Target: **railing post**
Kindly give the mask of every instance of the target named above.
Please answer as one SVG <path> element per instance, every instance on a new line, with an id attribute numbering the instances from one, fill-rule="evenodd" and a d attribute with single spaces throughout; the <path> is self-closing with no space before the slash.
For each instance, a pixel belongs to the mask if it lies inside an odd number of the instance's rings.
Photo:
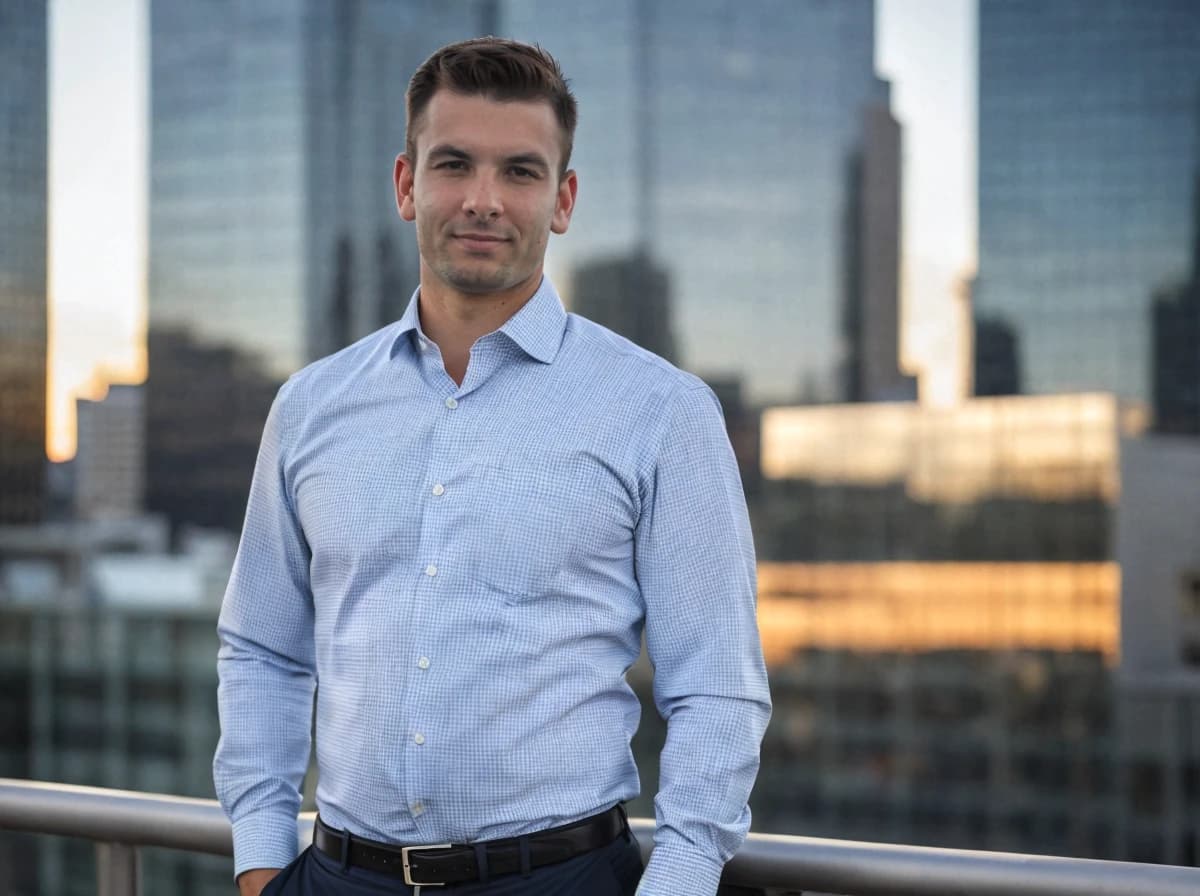
<path id="1" fill-rule="evenodd" d="M 96 842 L 96 875 L 98 896 L 141 896 L 141 883 L 138 848 L 134 846 L 119 843 Z"/>

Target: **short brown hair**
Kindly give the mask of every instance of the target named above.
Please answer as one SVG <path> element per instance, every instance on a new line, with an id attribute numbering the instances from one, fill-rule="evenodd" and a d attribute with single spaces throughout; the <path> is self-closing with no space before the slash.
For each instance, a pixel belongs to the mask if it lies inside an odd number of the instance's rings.
<path id="1" fill-rule="evenodd" d="M 482 37 L 451 44 L 438 50 L 419 67 L 410 81 L 406 95 L 407 126 L 406 151 L 411 159 L 416 159 L 414 134 L 417 122 L 438 89 L 444 88 L 466 95 L 481 95 L 501 102 L 539 100 L 548 102 L 555 114 L 561 133 L 562 160 L 560 174 L 566 172 L 571 154 L 577 118 L 576 101 L 556 60 L 539 46 L 496 37 Z"/>

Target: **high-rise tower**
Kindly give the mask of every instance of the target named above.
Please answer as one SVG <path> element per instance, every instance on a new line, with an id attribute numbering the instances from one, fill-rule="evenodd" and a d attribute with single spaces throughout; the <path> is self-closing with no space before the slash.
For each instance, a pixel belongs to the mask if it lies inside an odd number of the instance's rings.
<path id="1" fill-rule="evenodd" d="M 393 160 L 405 145 L 404 93 L 413 70 L 439 45 L 475 35 L 495 15 L 494 4 L 461 0 L 217 0 L 201 4 L 182 0 L 151 0 L 150 11 L 149 376 L 147 386 L 147 500 L 149 509 L 167 513 L 173 521 L 237 527 L 250 479 L 254 450 L 270 399 L 263 380 L 279 382 L 300 367 L 399 317 L 418 279 L 415 238 L 396 213 L 390 182 Z M 197 404 L 173 400 L 190 380 L 199 390 L 213 375 L 222 390 L 255 383 L 243 400 L 224 404 L 231 416 L 205 417 Z"/>
<path id="2" fill-rule="evenodd" d="M 48 59 L 47 7 L 44 0 L 33 1 L 0 5 L 0 98 L 0 246 L 0 398 L 0 524 L 34 522 L 42 516 L 46 455 L 47 280 L 47 83 Z"/>
<path id="3" fill-rule="evenodd" d="M 561 60 L 581 105 L 573 164 L 580 176 L 580 197 L 567 238 L 551 245 L 550 271 L 586 269 L 594 261 L 648 257 L 671 285 L 670 321 L 680 358 L 699 375 L 741 379 L 748 403 L 794 399 L 804 383 L 825 400 L 844 397 L 842 316 L 846 251 L 843 225 L 848 196 L 847 166 L 862 146 L 866 108 L 880 99 L 874 67 L 874 4 L 868 0 L 775 0 L 747 5 L 721 0 L 618 0 L 604 4 L 564 4 L 541 0 L 508 0 L 500 20 L 504 34 L 542 44 Z"/>
<path id="4" fill-rule="evenodd" d="M 1155 0 L 1134 4 L 1119 0 L 1057 0 L 1054 4 L 980 0 L 979 17 L 979 274 L 974 298 L 977 317 L 1010 330 L 1023 391 L 1038 393 L 1100 389 L 1147 402 L 1151 401 L 1154 343 L 1151 332 L 1153 298 L 1188 277 L 1193 235 L 1191 188 L 1200 156 L 1200 6 L 1190 0 Z"/>

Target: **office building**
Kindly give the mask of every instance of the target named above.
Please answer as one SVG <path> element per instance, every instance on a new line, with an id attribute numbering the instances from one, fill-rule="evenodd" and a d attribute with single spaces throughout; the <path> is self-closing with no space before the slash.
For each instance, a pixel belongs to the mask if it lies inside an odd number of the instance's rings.
<path id="1" fill-rule="evenodd" d="M 404 149 L 404 92 L 413 70 L 440 44 L 474 35 L 495 13 L 491 3 L 364 0 L 289 0 L 285 2 L 150 0 L 149 366 L 147 492 L 153 509 L 169 513 L 174 522 L 241 526 L 226 505 L 244 503 L 249 477 L 236 450 L 228 469 L 220 452 L 203 456 L 219 493 L 210 497 L 176 487 L 185 474 L 201 492 L 206 487 L 178 461 L 203 453 L 183 444 L 183 432 L 160 430 L 169 396 L 161 397 L 163 377 L 175 385 L 191 379 L 202 390 L 201 370 L 186 366 L 198 353 L 162 350 L 182 339 L 206 354 L 206 366 L 222 351 L 233 366 L 220 380 L 233 383 L 248 363 L 277 383 L 308 362 L 335 350 L 399 317 L 419 279 L 414 235 L 398 218 L 390 183 L 394 157 Z M 220 413 L 194 419 L 191 432 L 224 425 Z M 236 478 L 241 484 L 236 496 L 226 486 Z M 155 454 L 168 441 L 175 447 L 166 455 Z M 266 405 L 254 422 L 261 433 Z"/>
<path id="2" fill-rule="evenodd" d="M 172 359 L 156 368 L 145 386 L 145 500 L 147 511 L 165 516 L 177 527 L 186 524 L 240 531 L 264 422 L 280 382 L 265 372 L 263 358 L 229 345 L 201 345 L 187 329 L 152 328 L 148 340 L 149 356 Z"/>
<path id="3" fill-rule="evenodd" d="M 1197 770 L 1200 766 L 1200 598 L 1200 447 L 1190 440 L 1151 434 L 1148 408 L 1103 393 L 977 399 L 950 410 L 895 404 L 778 408 L 764 412 L 762 430 L 763 494 L 754 507 L 759 550 L 759 620 L 777 704 L 752 807 L 766 829 L 822 836 L 1186 864 L 1200 862 Z"/>
<path id="4" fill-rule="evenodd" d="M 917 392 L 916 378 L 904 374 L 900 364 L 901 128 L 890 109 L 890 86 L 881 81 L 879 96 L 865 106 L 862 116 L 862 138 L 847 167 L 847 199 L 844 236 L 843 336 L 847 351 L 844 366 L 843 396 L 846 400 L 868 402 L 916 400 Z"/>
<path id="5" fill-rule="evenodd" d="M 665 270 L 643 253 L 636 253 L 629 257 L 598 259 L 583 263 L 573 270 L 569 293 L 572 310 L 619 333 L 644 348 L 674 363 L 679 363 L 672 324 L 672 301 L 669 278 Z"/>
<path id="6" fill-rule="evenodd" d="M 1195 179 L 1192 229 L 1193 245 L 1190 276 L 1183 284 L 1163 289 L 1156 297 L 1152 308 L 1153 396 L 1156 429 L 1162 432 L 1200 435 L 1200 162 Z"/>
<path id="7" fill-rule="evenodd" d="M 0 134 L 0 302 L 0 470 L 0 523 L 29 523 L 41 518 L 45 501 L 47 324 L 47 101 L 48 41 L 46 0 L 33 0 L 0 6 Z"/>
<path id="8" fill-rule="evenodd" d="M 74 466 L 75 516 L 80 519 L 132 518 L 142 514 L 144 493 L 144 387 L 134 385 L 111 385 L 103 400 L 77 399 L 77 450 Z"/>
<path id="9" fill-rule="evenodd" d="M 1041 393 L 1100 390 L 1151 404 L 1156 363 L 1151 308 L 1154 296 L 1188 277 L 1194 253 L 1193 191 L 1200 158 L 1200 6 L 1190 0 L 1059 0 L 1053 4 L 980 0 L 978 29 L 979 268 L 974 308 L 982 319 L 1002 321 L 1013 329 L 1022 392 Z"/>
<path id="10" fill-rule="evenodd" d="M 1016 330 L 1002 319 L 975 316 L 972 321 L 973 367 L 973 395 L 981 397 L 1021 394 L 1020 355 L 1018 348 Z"/>
<path id="11" fill-rule="evenodd" d="M 675 348 L 685 367 L 704 378 L 741 378 L 747 403 L 795 402 L 802 390 L 823 401 L 845 399 L 843 309 L 848 288 L 846 219 L 851 196 L 853 161 L 894 151 L 895 146 L 864 147 L 864 139 L 895 140 L 883 125 L 887 88 L 874 73 L 875 9 L 871 1 L 777 0 L 747 5 L 718 0 L 621 0 L 605 4 L 566 4 L 537 0 L 511 0 L 501 6 L 501 32 L 543 45 L 562 60 L 581 107 L 573 164 L 580 176 L 580 199 L 567 237 L 551 243 L 549 269 L 565 285 L 573 271 L 597 261 L 645 253 L 669 280 Z M 861 248 L 879 249 L 891 233 L 868 233 Z M 864 193 L 864 209 L 876 207 Z"/>
<path id="12" fill-rule="evenodd" d="M 1198 272 L 1192 281 L 1177 289 L 1165 291 L 1156 297 L 1152 310 L 1153 316 L 1152 330 L 1154 365 L 1152 386 L 1156 429 L 1163 432 L 1200 436 L 1200 266 Z"/>
<path id="13" fill-rule="evenodd" d="M 60 782 L 212 798 L 211 762 L 217 739 L 215 607 L 175 606 L 165 603 L 135 607 L 44 603 L 24 606 L 0 605 L 0 672 L 4 677 L 5 724 L 0 735 L 0 774 Z M 87 841 L 41 836 L 29 842 L 5 839 L 0 845 L 0 883 L 10 892 L 91 896 L 96 893 L 94 848 Z M 148 893 L 206 896 L 228 893 L 232 886 L 229 859 L 165 850 L 142 850 L 142 888 Z"/>

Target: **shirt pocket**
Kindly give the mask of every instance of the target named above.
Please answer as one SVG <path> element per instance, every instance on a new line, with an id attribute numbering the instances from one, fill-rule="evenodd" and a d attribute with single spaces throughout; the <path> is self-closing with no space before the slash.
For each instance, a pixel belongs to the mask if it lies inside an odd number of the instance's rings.
<path id="1" fill-rule="evenodd" d="M 553 595 L 558 578 L 567 567 L 577 542 L 578 521 L 574 519 L 581 496 L 574 494 L 569 482 L 533 469 L 519 470 L 487 464 L 475 468 L 481 502 L 479 518 L 480 526 L 473 539 L 474 577 L 485 586 L 498 592 L 511 604 Z"/>

